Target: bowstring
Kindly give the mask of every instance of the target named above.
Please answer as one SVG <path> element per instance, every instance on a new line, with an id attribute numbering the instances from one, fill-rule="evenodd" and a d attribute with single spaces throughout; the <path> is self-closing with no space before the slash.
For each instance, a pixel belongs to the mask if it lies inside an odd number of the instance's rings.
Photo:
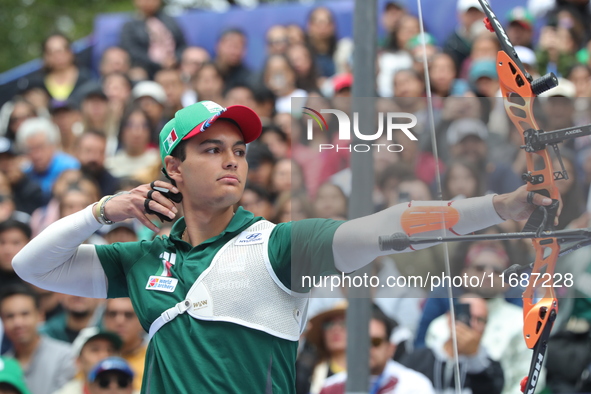
<path id="1" fill-rule="evenodd" d="M 417 0 L 418 13 L 423 50 L 423 61 L 426 92 L 428 107 L 428 115 L 432 145 L 432 149 L 434 157 L 436 170 L 436 180 L 438 200 L 443 202 L 442 189 L 442 185 L 440 173 L 439 159 L 436 141 L 436 134 L 434 120 L 433 104 L 428 67 L 425 34 L 422 11 L 421 0 Z M 452 287 L 448 286 L 448 293 L 449 307 L 451 315 L 451 328 L 452 344 L 454 356 L 454 367 L 455 389 L 456 394 L 461 394 L 461 382 L 457 341 L 454 305 Z M 443 244 L 445 252 L 444 255 L 446 275 L 451 278 L 451 271 L 448 245 L 445 241 Z M 446 237 L 446 229 L 444 225 L 442 228 L 442 236 Z M 442 223 L 445 223 L 443 211 L 442 213 Z"/>

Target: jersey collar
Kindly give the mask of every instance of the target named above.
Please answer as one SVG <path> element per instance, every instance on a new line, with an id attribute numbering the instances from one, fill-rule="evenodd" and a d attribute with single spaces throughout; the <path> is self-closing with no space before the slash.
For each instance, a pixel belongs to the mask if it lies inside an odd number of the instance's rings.
<path id="1" fill-rule="evenodd" d="M 207 243 L 213 242 L 229 233 L 234 233 L 242 230 L 253 222 L 254 216 L 252 212 L 246 210 L 239 206 L 227 227 L 220 234 L 209 239 L 203 242 Z M 173 226 L 171 230 L 170 237 L 174 242 L 185 242 L 181 240 L 182 234 L 186 227 L 185 218 L 181 217 Z"/>

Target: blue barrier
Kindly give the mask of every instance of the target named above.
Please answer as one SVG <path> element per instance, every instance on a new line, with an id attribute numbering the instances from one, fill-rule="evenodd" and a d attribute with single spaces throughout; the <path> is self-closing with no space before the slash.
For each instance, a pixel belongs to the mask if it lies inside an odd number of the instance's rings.
<path id="1" fill-rule="evenodd" d="M 307 17 L 312 9 L 322 5 L 334 12 L 338 38 L 352 37 L 354 4 L 354 0 L 334 0 L 302 4 L 296 3 L 279 5 L 265 4 L 253 9 L 246 9 L 235 8 L 223 13 L 196 10 L 187 12 L 177 18 L 179 23 L 185 34 L 188 45 L 202 46 L 213 56 L 217 39 L 222 32 L 229 28 L 239 28 L 246 32 L 248 37 L 248 47 L 245 63 L 254 70 L 259 70 L 265 61 L 265 34 L 269 27 L 276 24 L 296 24 L 305 27 Z M 92 68 L 96 70 L 100 57 L 106 48 L 118 44 L 120 31 L 124 23 L 132 17 L 130 13 L 111 13 L 109 14 L 99 14 L 95 19 L 93 35 L 77 41 L 75 47 L 75 51 L 92 46 Z M 457 25 L 456 0 L 422 0 L 425 29 L 432 33 L 441 45 Z M 37 59 L 0 74 L 0 85 L 4 85 L 39 69 L 41 65 L 41 60 Z M 492 0 L 492 5 L 501 22 L 505 21 L 507 12 L 512 8 L 519 5 L 526 6 L 526 0 Z M 411 14 L 417 15 L 417 5 L 415 0 L 403 0 L 398 2 L 405 6 Z M 378 0 L 378 10 L 382 10 L 388 0 Z M 378 18 L 378 35 L 384 35 Z"/>

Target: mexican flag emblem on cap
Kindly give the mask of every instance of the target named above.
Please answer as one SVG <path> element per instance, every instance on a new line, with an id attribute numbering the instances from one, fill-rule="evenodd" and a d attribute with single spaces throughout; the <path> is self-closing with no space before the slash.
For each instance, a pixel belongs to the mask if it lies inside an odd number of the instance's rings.
<path id="1" fill-rule="evenodd" d="M 173 128 L 167 137 L 164 142 L 164 147 L 167 153 L 170 153 L 172 147 L 175 141 L 177 141 L 178 137 L 174 128 Z"/>

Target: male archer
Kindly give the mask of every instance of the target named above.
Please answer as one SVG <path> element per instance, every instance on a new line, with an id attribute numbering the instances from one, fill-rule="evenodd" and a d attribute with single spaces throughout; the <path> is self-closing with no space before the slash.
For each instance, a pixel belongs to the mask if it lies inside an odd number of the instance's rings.
<path id="1" fill-rule="evenodd" d="M 54 223 L 27 245 L 13 260 L 14 270 L 24 279 L 42 288 L 86 297 L 109 298 L 130 296 L 143 328 L 151 334 L 142 387 L 142 393 L 185 392 L 294 392 L 297 342 L 305 324 L 306 294 L 294 272 L 316 275 L 328 275 L 357 270 L 379 256 L 393 253 L 379 250 L 378 236 L 407 230 L 409 212 L 428 212 L 434 207 L 445 207 L 447 224 L 454 234 L 466 234 L 509 219 L 521 220 L 528 217 L 537 205 L 549 205 L 552 200 L 536 194 L 530 204 L 524 187 L 505 195 L 492 195 L 451 202 L 414 202 L 397 205 L 375 214 L 350 221 L 311 219 L 275 225 L 241 208 L 232 210 L 242 195 L 247 177 L 246 144 L 255 140 L 261 133 L 261 122 L 257 115 L 247 107 L 237 105 L 224 108 L 211 101 L 202 101 L 179 111 L 160 133 L 160 150 L 164 169 L 171 183 L 160 181 L 138 187 L 127 193 L 107 197 L 81 211 Z M 95 246 L 81 243 L 103 225 L 135 217 L 154 232 L 156 227 L 146 215 L 151 212 L 173 219 L 178 210 L 172 200 L 181 193 L 184 216 L 174 224 L 170 236 L 147 241 Z M 438 234 L 438 225 L 426 221 L 424 236 Z M 163 256 L 174 255 L 174 261 L 170 259 L 163 276 Z"/>

